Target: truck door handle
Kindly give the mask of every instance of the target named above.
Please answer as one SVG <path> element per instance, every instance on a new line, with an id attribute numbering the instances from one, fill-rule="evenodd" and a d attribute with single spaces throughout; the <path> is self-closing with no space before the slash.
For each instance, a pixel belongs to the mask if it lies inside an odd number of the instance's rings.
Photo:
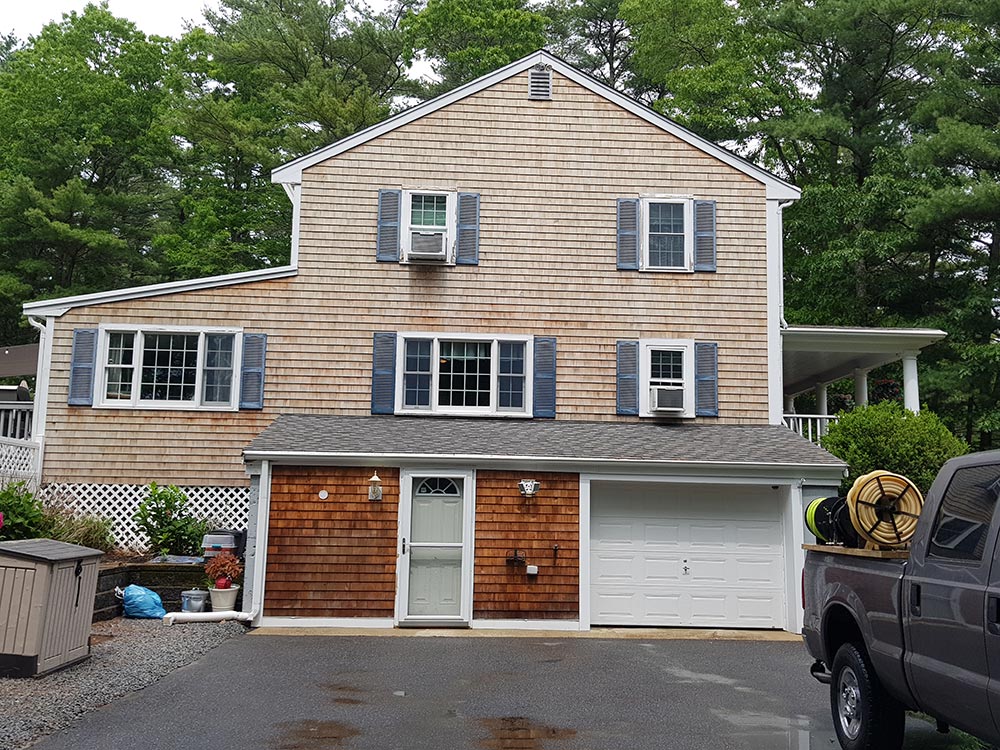
<path id="1" fill-rule="evenodd" d="M 910 590 L 910 606 L 911 614 L 919 617 L 921 614 L 921 586 L 918 584 L 911 583 Z"/>
<path id="2" fill-rule="evenodd" d="M 995 635 L 1000 635 L 1000 597 L 996 596 L 988 596 L 987 601 L 987 629 L 990 634 Z"/>

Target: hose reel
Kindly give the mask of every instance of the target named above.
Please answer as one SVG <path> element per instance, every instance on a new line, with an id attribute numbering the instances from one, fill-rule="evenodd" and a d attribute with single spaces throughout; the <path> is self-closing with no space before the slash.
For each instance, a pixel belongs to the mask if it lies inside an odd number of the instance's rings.
<path id="1" fill-rule="evenodd" d="M 862 547 L 864 540 L 877 547 L 899 548 L 906 546 L 914 534 L 923 503 L 923 498 L 919 490 L 906 477 L 886 471 L 877 470 L 857 478 L 846 497 L 822 498 L 812 501 L 806 509 L 806 524 L 810 531 L 823 543 L 838 543 L 850 547 Z"/>

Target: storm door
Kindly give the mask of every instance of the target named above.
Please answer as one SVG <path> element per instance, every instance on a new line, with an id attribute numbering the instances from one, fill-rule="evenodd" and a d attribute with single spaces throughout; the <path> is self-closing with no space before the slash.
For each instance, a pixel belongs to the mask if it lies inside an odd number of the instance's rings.
<path id="1" fill-rule="evenodd" d="M 418 475 L 404 473 L 404 489 L 400 511 L 400 530 L 398 570 L 397 612 L 400 624 L 452 625 L 467 625 L 471 614 L 473 482 L 471 472 L 467 474 Z"/>

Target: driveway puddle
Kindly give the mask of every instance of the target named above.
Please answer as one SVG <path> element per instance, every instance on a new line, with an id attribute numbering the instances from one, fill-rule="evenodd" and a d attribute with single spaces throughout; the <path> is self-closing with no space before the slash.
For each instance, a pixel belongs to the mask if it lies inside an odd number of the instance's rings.
<path id="1" fill-rule="evenodd" d="M 302 722 L 290 722 L 277 725 L 285 731 L 277 745 L 277 750 L 320 750 L 324 748 L 336 748 L 345 747 L 345 743 L 351 738 L 360 735 L 360 731 L 354 727 L 344 723 L 331 721 L 304 721 Z"/>
<path id="2" fill-rule="evenodd" d="M 501 718 L 482 719 L 480 722 L 493 736 L 480 742 L 480 746 L 492 750 L 547 750 L 554 747 L 549 741 L 567 740 L 577 735 L 577 730 L 545 726 L 524 717 L 505 717 Z"/>

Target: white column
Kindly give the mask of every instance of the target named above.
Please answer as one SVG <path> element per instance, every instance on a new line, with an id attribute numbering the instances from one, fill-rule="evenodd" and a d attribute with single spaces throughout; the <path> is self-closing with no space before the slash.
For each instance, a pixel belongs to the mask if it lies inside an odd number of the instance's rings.
<path id="1" fill-rule="evenodd" d="M 856 406 L 868 406 L 868 384 L 867 377 L 868 371 L 864 369 L 854 369 L 854 400 Z"/>
<path id="2" fill-rule="evenodd" d="M 814 390 L 817 404 L 816 411 L 817 415 L 828 415 L 827 390 L 827 384 L 817 384 Z"/>
<path id="3" fill-rule="evenodd" d="M 917 361 L 917 352 L 911 352 L 903 355 L 902 359 L 903 371 L 904 407 L 914 413 L 919 413 L 920 407 Z"/>
<path id="4" fill-rule="evenodd" d="M 791 414 L 795 413 L 795 396 L 791 395 L 786 395 L 784 398 L 784 414 Z"/>

